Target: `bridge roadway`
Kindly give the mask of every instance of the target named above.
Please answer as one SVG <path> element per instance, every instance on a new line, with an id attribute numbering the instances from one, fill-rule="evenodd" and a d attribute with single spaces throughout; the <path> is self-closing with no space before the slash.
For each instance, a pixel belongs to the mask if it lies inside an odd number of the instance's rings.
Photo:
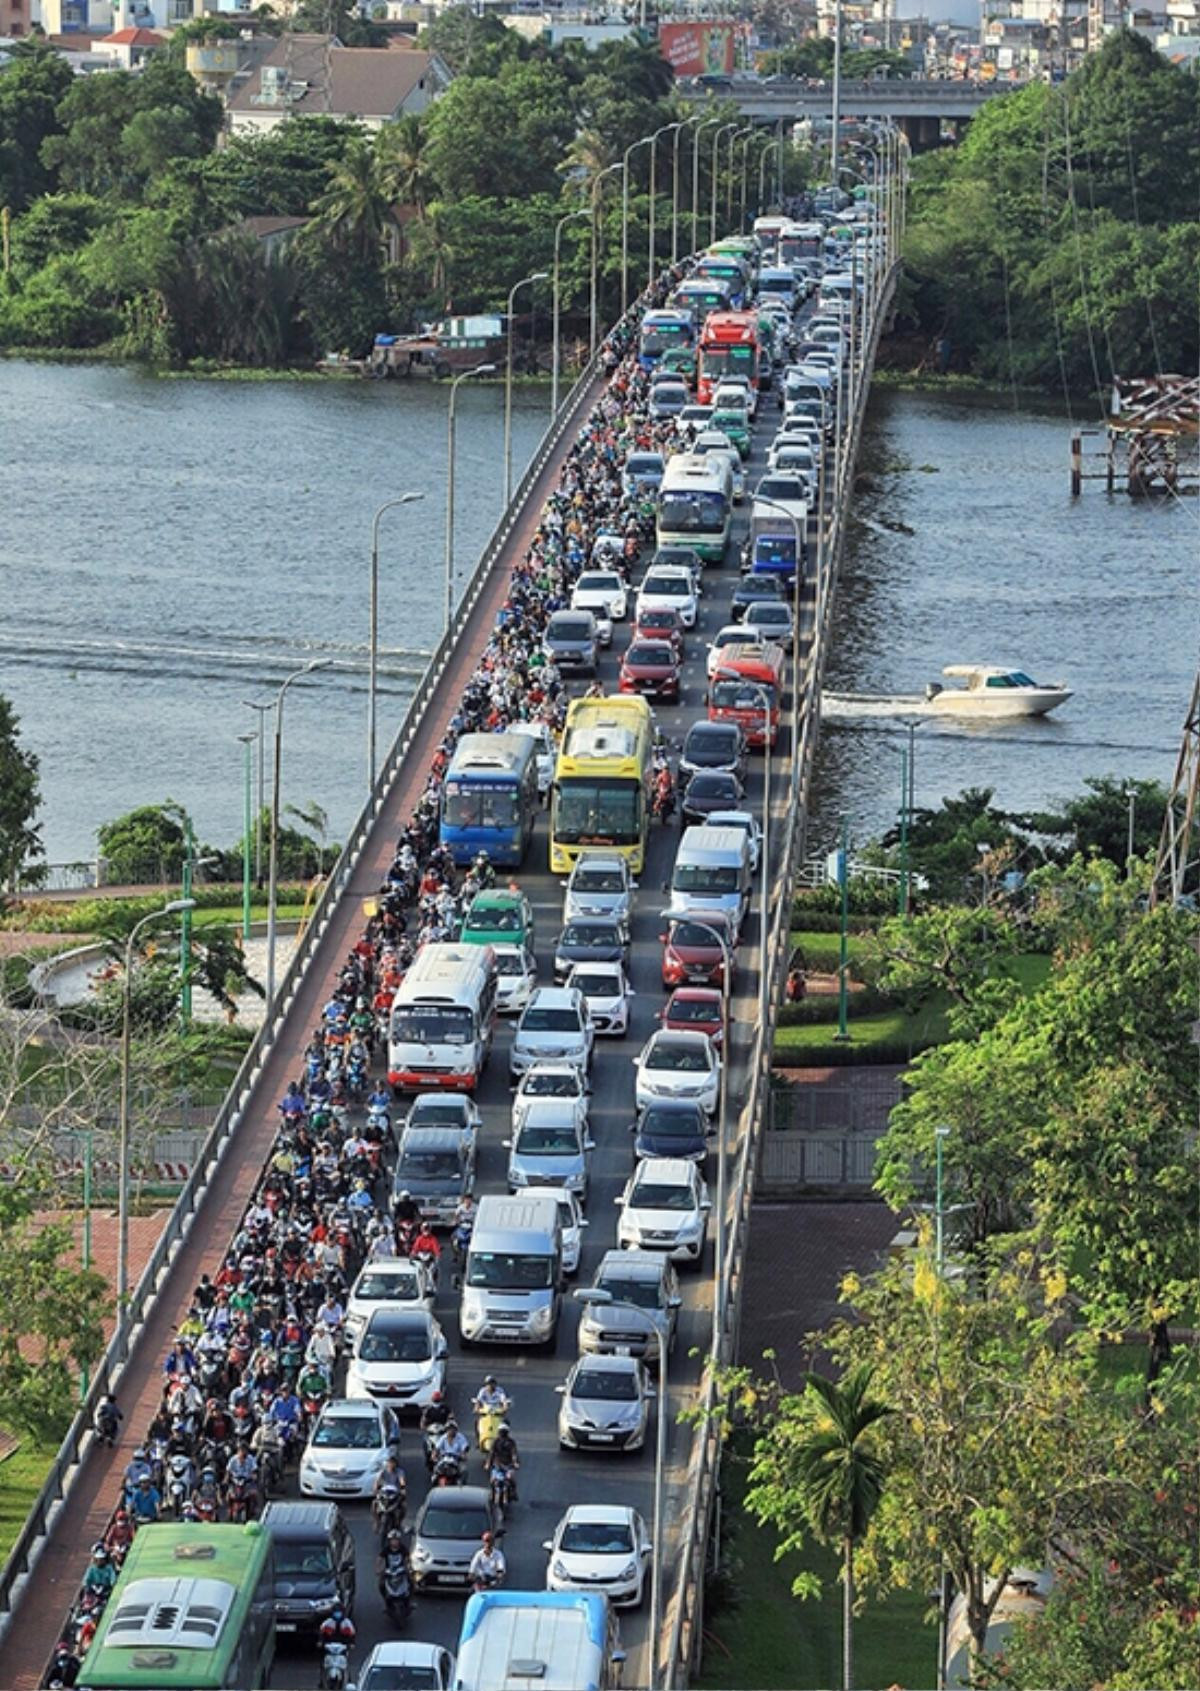
<path id="1" fill-rule="evenodd" d="M 561 1451 L 556 1434 L 559 1399 L 555 1391 L 577 1354 L 575 1334 L 581 1307 L 567 1298 L 554 1356 L 498 1347 L 462 1353 L 457 1344 L 457 1299 L 444 1272 L 436 1309 L 451 1347 L 448 1381 L 451 1403 L 462 1415 L 486 1373 L 493 1372 L 514 1398 L 512 1422 L 522 1457 L 518 1502 L 510 1516 L 504 1543 L 511 1587 L 544 1589 L 547 1558 L 541 1547 L 569 1503 L 607 1501 L 631 1504 L 652 1520 L 654 1422 L 642 1453 L 608 1457 Z M 635 992 L 627 1037 L 597 1041 L 591 1115 L 593 1138 L 587 1228 L 576 1286 L 589 1284 L 602 1254 L 616 1245 L 616 1201 L 632 1168 L 633 1057 L 657 1026 L 656 1013 L 663 1002 L 658 919 L 679 836 L 679 822 L 653 829 L 635 910 L 630 971 Z M 691 1350 L 707 1350 L 712 1330 L 714 1247 L 711 1227 L 703 1268 L 680 1271 L 685 1303 L 672 1362 L 666 1520 L 670 1529 L 683 1502 L 681 1481 L 693 1434 L 674 1419 L 693 1398 L 699 1369 Z M 706 569 L 697 629 L 688 635 L 681 703 L 653 707 L 665 734 L 676 742 L 704 712 L 706 639 L 727 619 L 730 596 L 737 579 L 736 548 L 747 523 L 743 506 L 725 567 Z M 507 1155 L 499 1142 L 507 1135 L 510 1113 L 507 1058 L 512 1029 L 503 1025 L 478 1096 L 484 1119 L 476 1191 L 504 1191 Z M 547 826 L 543 817 L 518 881 L 534 906 L 540 981 L 552 980 L 552 947 L 561 923 L 562 887 L 547 871 Z M 357 1644 L 353 1665 L 358 1670 L 372 1645 L 397 1634 L 378 1597 L 371 1570 L 376 1543 L 365 1504 L 346 1507 L 358 1551 Z M 755 1012 L 761 913 L 756 909 L 740 951 L 732 1033 L 735 1052 L 745 1052 Z M 420 1597 L 404 1636 L 457 1647 L 463 1603 L 452 1595 Z M 622 1641 L 629 1655 L 622 1684 L 642 1688 L 649 1683 L 648 1597 L 641 1610 L 621 1614 Z M 279 1656 L 273 1685 L 316 1686 L 316 1667 L 291 1645 Z M 426 1491 L 419 1439 L 405 1430 L 402 1458 L 410 1490 L 410 1521 Z M 748 482 L 756 480 L 777 418 L 774 395 L 765 395 Z M 616 624 L 612 649 L 602 658 L 601 679 L 612 688 L 630 624 Z M 780 821 L 787 743 L 783 734 L 773 756 L 773 822 Z M 747 804 L 762 813 L 762 756 L 754 754 Z M 735 1065 L 730 1084 L 731 1118 L 735 1118 L 745 1079 Z M 664 1589 L 672 1588 L 672 1555 L 667 1546 Z M 706 1172 L 715 1204 L 715 1153 Z M 478 1484 L 483 1467 L 475 1454 L 469 1478 Z"/>
<path id="2" fill-rule="evenodd" d="M 376 892 L 395 839 L 423 786 L 429 759 L 453 710 L 456 693 L 484 646 L 513 561 L 525 551 L 566 446 L 547 465 L 461 644 L 461 662 L 435 695 L 421 735 L 387 801 L 261 1075 L 245 1119 L 161 1291 L 121 1387 L 125 1436 L 115 1452 L 93 1450 L 52 1532 L 0 1649 L 0 1684 L 21 1691 L 36 1687 L 85 1564 L 87 1549 L 102 1530 L 118 1490 L 120 1473 L 157 1403 L 161 1361 L 201 1272 L 217 1269 L 268 1153 L 275 1124 L 275 1102 L 300 1068 L 303 1047 L 343 957 L 361 927 L 361 900 Z M 437 1309 L 451 1346 L 450 1401 L 463 1411 L 486 1371 L 494 1371 L 515 1397 L 513 1423 L 523 1455 L 520 1496 L 506 1536 L 510 1585 L 540 1589 L 547 1560 L 541 1546 L 569 1502 L 604 1499 L 627 1501 L 652 1518 L 653 1424 L 646 1451 L 609 1460 L 560 1451 L 555 1434 L 559 1384 L 574 1358 L 578 1306 L 568 1300 L 554 1358 L 505 1351 L 459 1353 L 454 1294 L 445 1275 Z M 632 973 L 636 994 L 627 1038 L 600 1042 L 594 1080 L 590 1220 L 577 1284 L 588 1284 L 601 1254 L 615 1243 L 615 1201 L 631 1168 L 632 1059 L 655 1025 L 655 1012 L 662 1002 L 657 917 L 679 834 L 677 826 L 654 830 L 635 915 Z M 683 1273 L 685 1295 L 672 1384 L 666 1520 L 670 1530 L 683 1503 L 681 1480 L 692 1434 L 674 1420 L 694 1391 L 699 1366 L 688 1352 L 706 1347 L 712 1322 L 712 1231 L 702 1272 Z M 744 507 L 725 566 L 706 570 L 698 626 L 688 639 L 682 703 L 657 709 L 665 732 L 676 741 L 704 711 L 704 640 L 727 619 Z M 479 1095 L 484 1117 L 478 1191 L 503 1190 L 509 1113 L 506 1028 L 500 1035 Z M 345 1506 L 359 1552 L 356 1668 L 374 1643 L 395 1634 L 374 1589 L 374 1544 L 365 1504 Z M 561 888 L 548 872 L 544 821 L 519 879 L 536 909 L 541 979 L 551 979 L 551 949 L 561 917 Z M 734 1050 L 744 1052 L 755 1013 L 760 913 L 756 910 L 742 947 L 734 1011 Z M 456 1645 L 462 1602 L 431 1596 L 420 1600 L 405 1635 Z M 648 1684 L 646 1610 L 624 1618 L 627 1687 Z M 317 1683 L 315 1655 L 281 1652 L 273 1684 L 306 1688 Z M 774 395 L 766 395 L 748 471 L 753 486 L 776 420 Z M 406 1432 L 403 1454 L 414 1512 L 425 1490 L 418 1439 Z M 788 739 L 784 731 L 772 759 L 773 821 L 782 820 Z M 605 655 L 600 676 L 612 685 L 629 626 L 618 625 L 613 650 Z M 746 802 L 757 808 L 762 804 L 762 757 L 755 754 Z M 743 1077 L 731 1074 L 731 1116 L 735 1115 Z M 671 1554 L 667 1547 L 665 1590 L 671 1589 Z M 707 1171 L 715 1199 L 715 1165 Z"/>
<path id="3" fill-rule="evenodd" d="M 985 103 L 1021 85 L 1010 82 L 977 83 L 959 79 L 843 79 L 840 90 L 840 109 L 843 117 L 910 119 L 965 119 L 975 116 Z M 733 76 L 727 89 L 714 90 L 685 87 L 680 90 L 693 104 L 733 101 L 747 117 L 766 119 L 828 117 L 832 116 L 832 87 L 814 87 L 804 79 L 764 81 L 756 78 Z"/>

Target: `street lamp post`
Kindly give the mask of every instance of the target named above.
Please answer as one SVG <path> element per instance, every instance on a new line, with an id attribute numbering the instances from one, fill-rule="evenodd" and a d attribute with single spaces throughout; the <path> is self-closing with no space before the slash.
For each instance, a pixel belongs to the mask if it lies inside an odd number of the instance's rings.
<path id="1" fill-rule="evenodd" d="M 128 1319 L 127 1304 L 129 1289 L 129 1243 L 131 991 L 134 945 L 138 934 L 151 923 L 173 914 L 189 912 L 194 906 L 194 901 L 180 899 L 169 902 L 159 909 L 148 913 L 133 925 L 126 940 L 122 989 L 122 1025 L 120 1049 L 118 1183 L 117 1319 L 119 1329 L 123 1330 Z"/>
<path id="2" fill-rule="evenodd" d="M 258 737 L 254 732 L 240 734 L 237 739 L 244 745 L 243 844 L 243 951 L 249 943 L 251 924 L 251 846 L 250 842 L 251 824 L 251 746 Z"/>
<path id="3" fill-rule="evenodd" d="M 838 1030 L 835 1038 L 839 1041 L 848 1041 L 848 885 L 849 823 L 847 814 L 843 814 L 841 821 L 841 835 L 838 859 L 838 876 L 840 895 L 839 995 L 838 1002 Z"/>
<path id="4" fill-rule="evenodd" d="M 652 1574 L 649 1633 L 649 1691 L 656 1691 L 659 1682 L 657 1673 L 662 1616 L 662 1581 L 664 1550 L 663 1541 L 664 1527 L 663 1514 L 669 1398 L 669 1343 L 659 1330 L 654 1485 L 651 1533 L 652 1547 Z M 647 1311 L 627 1300 L 615 1298 L 611 1292 L 603 1288 L 575 1288 L 573 1295 L 579 1303 L 619 1307 L 635 1311 L 640 1321 L 645 1321 Z"/>
<path id="5" fill-rule="evenodd" d="M 275 711 L 273 782 L 268 862 L 267 961 L 266 974 L 265 1011 L 268 1023 L 274 1010 L 276 975 L 276 956 L 278 841 L 281 794 L 281 767 L 283 708 L 285 696 L 292 684 L 306 674 L 329 667 L 331 659 L 318 659 L 298 668 L 283 681 L 276 694 Z"/>
<path id="6" fill-rule="evenodd" d="M 1126 879 L 1130 878 L 1132 873 L 1135 843 L 1135 832 L 1136 806 L 1138 793 L 1136 786 L 1130 785 L 1126 787 L 1124 795 L 1128 801 L 1127 824 Z"/>
<path id="7" fill-rule="evenodd" d="M 590 334 L 589 341 L 590 357 L 595 358 L 599 340 L 598 330 L 599 290 L 599 248 L 597 222 L 599 211 L 600 190 L 605 177 L 623 168 L 623 162 L 617 162 L 600 171 L 594 178 L 591 193 L 591 243 Z"/>
<path id="8" fill-rule="evenodd" d="M 723 125 L 714 133 L 710 209 L 710 244 L 715 243 L 716 237 L 718 198 L 719 150 L 721 139 L 726 134 L 736 130 L 739 126 L 737 122 L 732 122 Z"/>
<path id="9" fill-rule="evenodd" d="M 573 219 L 588 216 L 587 208 L 578 208 L 559 219 L 555 227 L 552 282 L 552 354 L 551 407 L 551 421 L 557 418 L 561 354 L 560 347 L 560 283 L 561 237 L 564 226 Z"/>
<path id="10" fill-rule="evenodd" d="M 947 1124 L 936 1124 L 935 1131 L 935 1267 L 939 1283 L 944 1273 L 944 1146 L 951 1130 Z M 951 1596 L 949 1576 L 944 1558 L 939 1578 L 938 1625 L 938 1655 L 935 1683 L 938 1691 L 945 1691 L 948 1622 Z"/>
<path id="11" fill-rule="evenodd" d="M 265 775 L 266 715 L 273 707 L 273 701 L 258 702 L 242 700 L 243 705 L 256 713 L 258 718 L 257 785 L 257 808 L 255 824 L 255 884 L 261 890 L 263 886 L 263 816 L 265 809 Z"/>
<path id="12" fill-rule="evenodd" d="M 453 620 L 454 600 L 454 525 L 455 503 L 456 413 L 457 390 L 461 382 L 477 375 L 494 373 L 495 365 L 484 363 L 461 372 L 451 380 L 449 395 L 447 422 L 447 497 L 445 528 L 445 602 L 444 635 L 448 635 Z"/>
<path id="13" fill-rule="evenodd" d="M 801 683 L 800 634 L 800 602 L 806 537 L 800 517 L 776 500 L 755 494 L 755 505 L 777 511 L 792 524 L 795 553 L 795 567 L 791 658 L 792 662 L 792 709 L 791 716 L 792 788 L 793 800 L 798 789 L 799 773 L 798 768 Z"/>
<path id="14" fill-rule="evenodd" d="M 636 149 L 651 142 L 651 137 L 647 135 L 641 137 L 629 145 L 624 152 L 621 166 L 622 176 L 621 268 L 621 312 L 623 317 L 628 307 L 628 273 L 629 269 L 628 244 L 630 159 Z"/>
<path id="15" fill-rule="evenodd" d="M 510 290 L 508 297 L 506 323 L 506 355 L 504 433 L 504 510 L 508 508 L 511 501 L 512 475 L 512 450 L 511 446 L 512 428 L 513 346 L 512 326 L 515 296 L 519 289 L 526 286 L 534 286 L 537 282 L 548 279 L 548 272 L 536 272 L 516 282 Z"/>
<path id="16" fill-rule="evenodd" d="M 772 157 L 773 150 L 769 143 L 764 149 L 760 157 L 758 173 L 757 215 L 763 215 L 766 208 L 765 170 Z"/>
<path id="17" fill-rule="evenodd" d="M 376 774 L 377 678 L 378 642 L 379 531 L 382 517 L 388 510 L 419 501 L 425 496 L 420 492 L 407 492 L 382 504 L 375 512 L 372 524 L 369 585 L 368 694 L 367 742 L 367 797 L 373 792 Z"/>
<path id="18" fill-rule="evenodd" d="M 832 85 L 832 110 L 830 180 L 834 188 L 838 187 L 838 164 L 841 94 L 842 23 L 841 0 L 833 0 L 834 22 L 834 47 Z"/>
<path id="19" fill-rule="evenodd" d="M 701 131 L 712 123 L 721 121 L 719 112 L 699 117 L 693 136 L 692 179 L 692 195 L 690 245 L 693 252 L 699 248 L 699 147 Z"/>
<path id="20" fill-rule="evenodd" d="M 677 133 L 679 124 L 667 124 L 662 126 L 650 136 L 649 208 L 648 227 L 648 268 L 647 287 L 652 288 L 655 280 L 656 270 L 656 203 L 657 191 L 656 178 L 657 142 L 659 137 L 674 129 Z"/>
<path id="21" fill-rule="evenodd" d="M 691 119 L 684 119 L 669 126 L 674 132 L 672 151 L 672 209 L 671 232 L 671 263 L 673 268 L 678 263 L 679 164 L 679 147 L 682 130 Z"/>

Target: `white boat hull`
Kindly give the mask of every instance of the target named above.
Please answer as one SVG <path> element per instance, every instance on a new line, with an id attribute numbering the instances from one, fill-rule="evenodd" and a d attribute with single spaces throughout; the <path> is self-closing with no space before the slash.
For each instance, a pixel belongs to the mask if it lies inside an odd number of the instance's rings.
<path id="1" fill-rule="evenodd" d="M 949 687 L 937 692 L 927 703 L 926 708 L 931 714 L 968 719 L 993 720 L 1044 716 L 1066 702 L 1072 695 L 1071 690 L 1063 688 L 997 689 L 992 691 Z"/>

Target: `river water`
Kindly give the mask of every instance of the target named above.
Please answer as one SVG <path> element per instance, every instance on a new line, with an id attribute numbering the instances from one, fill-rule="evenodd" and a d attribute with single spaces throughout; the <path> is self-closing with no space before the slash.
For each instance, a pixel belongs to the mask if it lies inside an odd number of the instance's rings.
<path id="1" fill-rule="evenodd" d="M 320 655 L 337 666 L 291 689 L 287 711 L 283 801 L 327 810 L 332 838 L 343 839 L 360 805 L 364 781 L 366 590 L 371 517 L 378 503 L 407 490 L 425 491 L 425 503 L 384 516 L 381 549 L 382 748 L 442 618 L 446 388 L 415 384 L 159 381 L 127 368 L 0 362 L 0 680 L 42 765 L 43 835 L 50 862 L 93 856 L 96 825 L 137 804 L 173 798 L 191 810 L 199 837 L 224 845 L 241 834 L 241 749 L 235 737 L 256 721 L 239 701 L 264 696 L 292 667 Z M 1199 502 L 1137 504 L 1094 487 L 1073 504 L 1068 495 L 1066 418 L 935 396 L 878 392 L 872 406 L 827 687 L 852 692 L 915 694 L 949 662 L 996 661 L 1069 682 L 1076 696 L 1050 721 L 977 728 L 925 721 L 918 736 L 916 803 L 926 806 L 969 785 L 991 785 L 1006 808 L 1028 808 L 1077 790 L 1085 775 L 1169 776 L 1196 661 Z M 887 825 L 898 801 L 902 721 L 874 711 L 824 726 L 811 844 L 827 843 L 845 806 L 858 837 Z M 457 573 L 466 577 L 498 517 L 502 493 L 502 390 L 465 383 L 459 390 L 456 522 Z M 544 429 L 548 393 L 530 388 L 515 395 L 516 474 Z"/>

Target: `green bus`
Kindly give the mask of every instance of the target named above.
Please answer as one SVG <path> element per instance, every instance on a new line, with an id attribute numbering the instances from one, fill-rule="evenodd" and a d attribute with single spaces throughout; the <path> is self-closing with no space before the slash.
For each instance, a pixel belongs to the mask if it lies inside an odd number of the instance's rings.
<path id="1" fill-rule="evenodd" d="M 78 1684 L 82 1691 L 166 1691 L 172 1688 L 206 1691 L 210 1688 L 258 1688 L 267 1684 L 275 1652 L 274 1573 L 271 1535 L 257 1523 L 220 1524 L 199 1523 L 147 1524 L 138 1531 L 80 1670 Z"/>

